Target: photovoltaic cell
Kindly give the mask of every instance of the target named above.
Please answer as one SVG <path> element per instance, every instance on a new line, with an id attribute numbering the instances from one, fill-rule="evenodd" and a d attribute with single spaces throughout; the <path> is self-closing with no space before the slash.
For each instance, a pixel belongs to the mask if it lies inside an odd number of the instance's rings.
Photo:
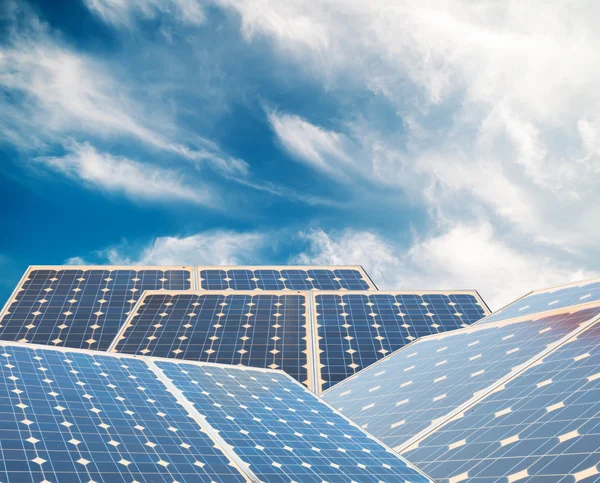
<path id="1" fill-rule="evenodd" d="M 320 389 L 325 390 L 407 344 L 421 337 L 468 326 L 486 315 L 487 309 L 476 292 L 434 293 L 379 292 L 345 293 L 333 292 L 316 292 L 314 309 L 318 332 L 318 350 L 321 372 Z"/>
<path id="2" fill-rule="evenodd" d="M 575 312 L 548 316 L 540 319 L 509 323 L 476 325 L 472 327 L 422 339 L 339 384 L 323 394 L 324 399 L 389 446 L 397 448 L 448 415 L 452 411 L 515 370 L 532 358 L 576 329 L 583 323 L 600 313 L 600 308 L 596 307 Z"/>
<path id="3" fill-rule="evenodd" d="M 420 441 L 418 447 L 405 453 L 408 459 L 417 464 L 433 477 L 445 482 L 460 482 L 523 481 L 540 483 L 595 482 L 600 480 L 600 325 L 597 323 L 543 358 L 541 363 L 535 364 L 506 383 L 503 389 L 487 396 L 462 414 Z"/>
<path id="4" fill-rule="evenodd" d="M 0 479 L 11 483 L 84 482 L 112 483 L 241 482 L 247 481 L 284 482 L 432 482 L 398 455 L 359 429 L 282 372 L 239 367 L 132 357 L 84 350 L 55 348 L 3 341 L 0 345 Z"/>
<path id="5" fill-rule="evenodd" d="M 241 482 L 248 481 L 204 432 L 142 360 L 122 359 L 108 355 L 56 350 L 51 348 L 34 348 L 30 345 L 7 345 L 3 342 L 0 346 L 0 480 L 12 483 L 75 482 L 187 482 Z"/>
<path id="6" fill-rule="evenodd" d="M 0 321 L 0 340 L 6 340 L 78 348 L 106 350 L 115 337 L 121 325 L 143 292 L 150 289 L 189 289 L 191 285 L 191 271 L 183 268 L 134 268 L 124 269 L 111 267 L 99 268 L 69 268 L 34 268 L 27 273 L 22 284 L 8 304 Z"/>
<path id="7" fill-rule="evenodd" d="M 327 290 L 367 290 L 376 288 L 361 267 L 349 268 L 290 267 L 280 266 L 278 267 L 234 267 L 224 268 L 214 267 L 208 268 L 199 266 L 199 284 L 201 289 L 208 290 L 310 290 L 316 289 Z"/>
<path id="8" fill-rule="evenodd" d="M 232 448 L 241 459 L 249 464 L 249 469 L 262 481 L 272 483 L 296 482 L 302 483 L 343 482 L 380 483 L 425 482 L 432 481 L 409 466 L 393 452 L 350 422 L 313 394 L 281 372 L 265 372 L 224 366 L 213 367 L 161 361 L 155 364 L 173 384 Z"/>
<path id="9" fill-rule="evenodd" d="M 589 303 L 600 301 L 600 281 L 586 281 L 578 284 L 536 292 L 526 296 L 487 318 L 481 321 L 481 324 L 505 320 L 512 318 L 525 316 L 546 311 L 552 311 Z"/>
<path id="10" fill-rule="evenodd" d="M 116 352 L 210 362 L 245 365 L 263 368 L 282 369 L 300 382 L 311 385 L 308 369 L 310 349 L 307 342 L 308 333 L 307 322 L 307 293 L 294 292 L 213 293 L 203 292 L 147 292 L 135 314 L 128 322 L 115 347 Z"/>

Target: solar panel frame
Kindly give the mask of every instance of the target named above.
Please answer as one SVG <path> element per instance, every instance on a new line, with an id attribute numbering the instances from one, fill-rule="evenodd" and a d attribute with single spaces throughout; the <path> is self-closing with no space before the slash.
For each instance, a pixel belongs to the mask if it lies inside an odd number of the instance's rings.
<path id="1" fill-rule="evenodd" d="M 315 290 L 311 291 L 312 298 L 310 309 L 310 318 L 313 325 L 313 349 L 315 373 L 315 385 L 317 394 L 322 394 L 336 385 L 359 373 L 359 371 L 323 390 L 325 383 L 323 376 L 325 371 L 327 359 L 321 361 L 320 354 L 326 349 L 321 350 L 319 343 L 320 338 L 319 331 L 320 326 L 319 321 L 319 313 L 316 301 L 318 296 L 325 296 L 329 295 L 343 297 L 358 295 L 369 297 L 387 296 L 393 296 L 397 297 L 407 295 L 427 296 L 432 295 L 469 295 L 473 297 L 481 308 L 484 314 L 484 318 L 490 315 L 491 311 L 477 290 L 472 289 L 456 290 L 401 290 L 371 291 L 367 290 L 359 291 L 354 290 L 350 291 L 342 290 Z M 385 358 L 406 347 L 414 342 L 430 335 L 418 337 L 407 344 L 384 356 L 380 359 L 363 367 L 361 370 L 370 367 Z M 450 330 L 444 330 L 438 334 L 442 334 Z M 467 325 L 468 326 L 474 325 L 477 321 Z M 322 366 L 322 370 L 317 370 Z"/>
<path id="2" fill-rule="evenodd" d="M 6 316 L 10 314 L 11 305 L 18 302 L 19 293 L 25 290 L 25 284 L 30 281 L 33 273 L 37 271 L 52 271 L 61 272 L 80 271 L 84 272 L 105 271 L 109 272 L 118 271 L 134 272 L 155 271 L 160 272 L 176 271 L 186 272 L 190 276 L 181 280 L 189 281 L 189 288 L 184 290 L 193 290 L 195 282 L 195 270 L 193 266 L 162 265 L 134 265 L 130 266 L 124 265 L 30 265 L 26 270 L 8 299 L 0 311 L 0 325 Z M 103 341 L 96 341 L 99 348 Z M 119 327 L 123 324 L 124 320 L 119 320 Z M 132 304 L 129 309 L 131 311 L 136 304 Z M 100 337 L 104 326 L 101 326 Z M 91 326 L 83 328 L 87 331 Z M 141 298 L 143 291 L 137 297 Z M 66 341 L 63 341 L 54 345 L 58 345 Z M 29 308 L 33 309 L 33 305 Z"/>
<path id="3" fill-rule="evenodd" d="M 551 344 L 542 351 L 535 355 L 503 377 L 485 389 L 479 391 L 477 395 L 464 402 L 434 424 L 419 433 L 402 444 L 395 447 L 394 449 L 401 453 L 407 450 L 415 444 L 446 424 L 454 417 L 467 410 L 508 382 L 516 377 L 525 371 L 534 364 L 566 343 L 574 337 L 590 328 L 600 320 L 600 314 L 592 317 L 564 336 L 557 341 Z M 541 318 L 546 317 L 548 313 L 539 314 Z"/>
<path id="4" fill-rule="evenodd" d="M 544 294 L 551 294 L 564 289 L 572 287 L 585 286 L 596 283 L 600 283 L 600 278 L 589 279 L 557 285 L 541 289 L 531 291 L 509 303 L 482 319 L 476 322 L 476 324 L 482 324 L 522 317 L 525 315 L 514 316 L 516 315 L 509 316 L 505 318 L 495 318 L 496 315 L 501 315 L 507 309 L 532 296 Z M 578 308 L 586 306 L 590 304 L 598 303 L 600 299 L 590 301 L 562 306 L 557 309 L 553 308 L 546 310 L 537 311 L 532 313 L 540 314 L 547 312 L 553 312 L 556 310 L 565 310 L 573 308 Z"/>
<path id="5" fill-rule="evenodd" d="M 600 314 L 599 314 L 583 324 L 566 336 L 558 343 L 554 344 L 538 357 L 522 367 L 520 370 L 512 374 L 492 391 L 485 394 L 451 417 L 447 419 L 434 430 L 423 435 L 419 440 L 415 441 L 409 446 L 404 447 L 399 451 L 402 455 L 414 451 L 422 451 L 421 446 L 421 442 L 426 441 L 429 436 L 435 438 L 437 431 L 454 422 L 463 422 L 470 412 L 476 411 L 482 407 L 477 404 L 484 403 L 488 398 L 492 398 L 496 395 L 500 396 L 500 401 L 510 402 L 511 404 L 505 404 L 501 406 L 508 406 L 508 412 L 501 411 L 495 414 L 489 412 L 489 415 L 485 413 L 476 415 L 481 418 L 478 424 L 484 424 L 483 428 L 493 429 L 495 427 L 488 425 L 490 416 L 493 414 L 493 418 L 500 417 L 505 417 L 505 414 L 515 413 L 510 410 L 513 403 L 519 405 L 516 415 L 524 409 L 521 405 L 525 401 L 526 406 L 527 397 L 531 396 L 534 392 L 547 385 L 551 388 L 554 382 L 562 382 L 561 378 L 550 377 L 540 382 L 536 385 L 536 389 L 532 389 L 527 393 L 521 392 L 524 386 L 514 385 L 513 389 L 521 390 L 517 395 L 513 395 L 514 399 L 504 392 L 510 390 L 511 386 L 510 383 L 517 380 L 522 377 L 526 379 L 530 370 L 529 375 L 533 375 L 533 381 L 542 379 L 539 374 L 535 374 L 538 367 L 543 368 L 548 359 L 552 360 L 551 364 L 556 364 L 557 361 L 563 362 L 561 358 L 552 361 L 553 354 L 560 354 L 562 349 L 570 349 L 571 343 L 586 342 L 583 347 L 588 346 L 588 352 L 585 354 L 581 354 L 581 349 L 578 356 L 572 360 L 577 361 L 580 359 L 584 360 L 592 353 L 587 344 L 586 335 L 597 341 L 600 327 Z M 556 472 L 552 481 L 565 481 L 569 476 L 574 477 L 576 481 L 584 480 L 591 476 L 597 476 L 600 472 L 600 466 L 596 463 L 590 467 L 589 463 L 583 467 L 579 465 L 585 461 L 583 458 L 581 461 L 577 462 L 573 460 L 573 464 L 577 463 L 580 469 L 574 473 L 566 473 L 563 467 L 556 467 Z M 471 478 L 482 479 L 484 478 L 489 479 L 493 476 L 479 475 L 481 474 L 469 475 L 470 470 L 466 463 L 472 461 L 471 459 L 467 460 L 463 458 L 455 460 L 446 457 L 443 461 L 462 461 L 464 472 L 453 476 L 449 475 L 444 477 L 444 481 L 465 481 Z M 544 441 L 545 446 L 553 439 L 561 443 L 563 442 L 562 438 L 565 437 L 564 441 L 568 441 L 572 438 L 587 435 L 579 433 L 577 430 L 573 432 L 561 434 L 553 434 L 552 437 L 540 435 L 536 438 Z M 527 477 L 531 479 L 540 478 L 546 477 L 535 473 L 530 475 L 527 468 L 513 474 L 502 476 L 510 481 L 516 481 Z M 483 461 L 495 461 L 496 455 L 498 448 L 492 453 L 485 453 L 480 449 L 473 461 L 475 467 L 479 466 Z M 550 423 L 541 421 L 542 417 L 537 411 L 530 414 L 531 419 L 519 422 L 521 424 L 525 423 L 528 429 L 536 423 L 541 422 L 542 426 Z M 515 433 L 512 434 L 513 437 L 501 441 L 495 440 L 501 444 L 501 447 L 518 442 L 527 442 L 529 438 L 519 438 L 520 430 L 515 437 Z M 475 441 L 468 442 L 464 439 L 459 442 L 457 437 L 455 442 L 457 446 L 451 445 L 446 447 L 446 451 L 456 448 L 462 448 L 471 443 L 479 443 Z M 562 403 L 545 407 L 535 407 L 536 410 L 546 410 L 546 414 L 566 406 Z M 579 392 L 580 387 L 572 380 L 568 379 L 567 381 L 575 385 L 573 392 L 566 392 L 564 399 L 565 401 Z M 569 365 L 563 370 L 552 371 L 540 373 L 545 377 L 558 374 L 572 370 Z M 598 410 L 588 415 L 579 414 L 583 420 L 590 419 L 598 419 Z M 542 454 L 546 457 L 554 456 L 559 459 L 564 453 L 555 451 L 551 454 L 542 449 Z M 531 463 L 535 464 L 543 458 L 537 453 L 531 456 Z M 568 413 L 560 422 L 572 422 L 579 420 L 574 417 L 570 418 Z M 580 386 L 588 384 L 597 379 L 600 373 L 596 373 L 594 379 L 587 377 L 588 381 Z M 525 459 L 524 455 L 512 455 L 506 459 Z M 500 424 L 506 427 L 512 427 L 511 423 L 502 421 Z M 436 455 L 430 463 L 439 462 Z M 464 436 L 465 432 L 462 429 L 459 435 Z M 516 421 L 513 421 L 515 427 L 518 426 Z M 580 450 L 583 455 L 588 454 Z M 570 457 L 574 453 L 567 453 Z M 597 352 L 593 357 L 598 357 Z M 595 402 L 597 406 L 598 401 L 596 398 Z M 502 459 L 502 454 L 497 456 Z M 596 349 L 599 347 L 596 341 Z M 590 387 L 589 392 L 594 391 Z M 597 436 L 598 432 L 596 429 L 595 433 Z M 538 445 L 538 450 L 541 446 L 542 445 Z M 570 469 L 574 470 L 573 465 Z M 498 475 L 493 477 L 496 478 L 500 476 Z M 572 428 L 577 425 L 571 425 Z"/>
<path id="6" fill-rule="evenodd" d="M 363 267 L 360 265 L 324 265 L 320 266 L 314 265 L 244 265 L 234 266 L 230 265 L 214 266 L 195 266 L 196 278 L 196 290 L 201 290 L 214 291 L 214 289 L 202 288 L 202 277 L 201 272 L 207 270 L 219 270 L 223 271 L 238 270 L 247 270 L 251 271 L 262 270 L 273 270 L 277 271 L 290 270 L 301 270 L 305 271 L 314 270 L 328 270 L 332 271 L 339 270 L 354 270 L 360 273 L 368 287 L 366 290 L 378 291 L 377 287 Z M 300 288 L 296 289 L 290 288 L 284 288 L 281 290 L 313 290 L 310 288 Z M 236 290 L 234 289 L 222 289 L 225 290 Z M 259 288 L 252 290 L 263 290 Z M 343 290 L 351 290 L 349 289 L 340 289 Z"/>
<path id="7" fill-rule="evenodd" d="M 219 435 L 219 431 L 206 421 L 199 411 L 185 396 L 182 391 L 167 378 L 155 362 L 161 362 L 176 365 L 186 365 L 212 367 L 218 367 L 243 371 L 252 371 L 270 374 L 278 373 L 300 387 L 308 396 L 319 400 L 319 403 L 325 406 L 367 437 L 403 462 L 406 466 L 422 476 L 431 483 L 436 482 L 418 468 L 395 451 L 370 434 L 328 403 L 320 398 L 313 392 L 284 371 L 277 369 L 271 369 L 248 366 L 233 366 L 226 364 L 197 361 L 180 360 L 149 356 L 142 357 L 134 355 L 59 346 L 53 346 L 31 343 L 24 343 L 0 340 L 0 349 L 7 346 L 24 348 L 32 350 L 44 350 L 63 353 L 78 353 L 124 360 L 134 360 L 143 362 L 157 378 L 189 414 L 201 430 L 207 434 L 230 462 L 248 482 L 257 483 L 264 483 L 232 449 L 228 442 Z"/>
<path id="8" fill-rule="evenodd" d="M 512 368 L 510 372 L 486 387 L 478 390 L 476 394 L 433 422 L 428 426 L 402 443 L 394 446 L 393 449 L 401 453 L 409 450 L 420 441 L 441 427 L 488 395 L 493 393 L 504 384 L 553 351 L 553 350 L 583 331 L 592 326 L 600 319 L 600 314 L 591 316 L 577 327 L 569 331 L 562 337 L 528 359 L 524 363 Z M 600 308 L 600 303 L 595 302 L 581 306 L 577 306 L 571 310 L 559 309 L 553 311 L 511 319 L 497 321 L 483 326 L 474 324 L 466 328 L 423 337 L 414 341 L 370 365 L 336 385 L 321 393 L 321 397 L 326 398 L 327 393 L 334 390 L 338 391 L 350 381 L 360 376 L 364 372 L 373 370 L 377 366 L 399 353 L 410 350 L 414 345 L 425 340 L 443 339 L 466 333 L 476 333 L 482 330 L 487 330 L 516 324 L 527 323 L 527 321 L 543 319 L 555 315 L 574 314 L 592 308 Z"/>
<path id="9" fill-rule="evenodd" d="M 147 299 L 155 295 L 188 295 L 201 297 L 208 296 L 221 296 L 225 297 L 248 296 L 252 297 L 267 296 L 271 295 L 281 297 L 296 295 L 304 297 L 305 303 L 305 307 L 304 314 L 300 315 L 304 319 L 302 324 L 298 326 L 300 330 L 304 325 L 306 328 L 305 348 L 306 352 L 306 368 L 307 382 L 301 384 L 305 384 L 311 389 L 316 388 L 314 376 L 314 338 L 312 334 L 313 325 L 310 319 L 310 313 L 309 309 L 312 302 L 312 297 L 309 291 L 298 291 L 294 290 L 278 291 L 268 291 L 264 290 L 258 291 L 233 291 L 229 290 L 223 291 L 195 290 L 172 291 L 166 290 L 146 290 L 137 302 L 129 315 L 123 323 L 119 331 L 106 351 L 114 353 L 123 353 L 118 351 L 119 344 L 124 338 L 127 330 L 135 326 L 135 321 Z M 169 360 L 185 361 L 185 359 L 167 358 Z M 244 366 L 246 367 L 256 367 L 258 366 Z"/>
<path id="10" fill-rule="evenodd" d="M 270 369 L 247 366 L 236 366 L 235 368 L 241 370 L 249 370 L 266 373 L 279 373 L 299 386 L 309 397 L 317 399 L 322 404 L 353 427 L 362 433 L 368 438 L 374 441 L 384 448 L 389 452 L 396 455 L 413 470 L 435 483 L 435 480 L 432 479 L 420 469 L 404 458 L 400 454 L 372 435 L 326 401 L 307 387 L 296 380 L 286 372 L 279 369 Z M 163 374 L 161 369 L 154 363 L 159 362 L 166 362 L 181 365 L 189 365 L 218 366 L 226 368 L 232 368 L 232 366 L 225 364 L 183 360 L 160 358 L 149 356 L 144 356 L 144 359 L 148 359 L 147 363 L 152 367 L 156 368 L 156 372 L 166 384 L 174 389 L 176 393 L 181 394 L 180 400 L 185 400 L 186 407 L 191 407 L 195 412 L 199 411 L 195 407 L 185 396 L 179 388 L 175 385 Z M 216 430 L 209 423 L 205 423 L 213 430 Z M 261 479 L 258 483 L 265 483 Z M 206 419 L 202 418 L 203 422 Z"/>

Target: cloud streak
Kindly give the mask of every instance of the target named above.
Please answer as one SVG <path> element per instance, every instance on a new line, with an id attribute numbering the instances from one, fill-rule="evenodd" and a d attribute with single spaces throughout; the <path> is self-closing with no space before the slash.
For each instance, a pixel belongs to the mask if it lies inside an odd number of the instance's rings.
<path id="1" fill-rule="evenodd" d="M 116 157 L 109 154 L 99 152 L 87 142 L 83 144 L 74 144 L 70 153 L 64 156 L 56 157 L 37 157 L 36 161 L 55 171 L 75 180 L 103 191 L 123 194 L 133 199 L 148 201 L 183 201 L 197 204 L 213 206 L 218 205 L 218 198 L 215 192 L 206 185 L 201 185 L 197 182 L 193 187 L 184 182 L 184 176 L 171 170 L 145 163 L 141 163 L 121 156 Z"/>

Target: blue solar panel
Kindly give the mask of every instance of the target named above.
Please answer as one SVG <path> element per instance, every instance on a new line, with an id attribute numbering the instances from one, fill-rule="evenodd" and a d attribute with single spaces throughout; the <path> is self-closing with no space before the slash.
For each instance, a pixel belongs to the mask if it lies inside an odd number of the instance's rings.
<path id="1" fill-rule="evenodd" d="M 261 481 L 277 483 L 290 482 L 308 483 L 335 482 L 409 482 L 414 483 L 431 481 L 408 465 L 393 452 L 343 417 L 312 393 L 281 372 L 261 371 L 222 366 L 214 367 L 162 361 L 156 364 L 206 420 L 233 449 L 238 456 L 249 464 L 249 468 Z"/>
<path id="2" fill-rule="evenodd" d="M 191 271 L 183 268 L 178 269 L 165 267 L 158 268 L 120 269 L 110 267 L 92 268 L 57 267 L 53 268 L 34 268 L 29 271 L 7 307 L 0 321 L 0 339 L 5 340 L 89 349 L 106 350 L 116 335 L 121 325 L 145 289 L 189 289 L 191 285 Z"/>
<path id="3" fill-rule="evenodd" d="M 284 373 L 277 371 L 132 357 L 97 352 L 60 349 L 2 341 L 0 352 L 0 481 L 42 483 L 65 481 L 142 483 L 215 482 L 231 483 L 248 481 L 289 482 L 355 481 L 366 482 L 431 482 L 398 455 L 362 431 Z"/>
<path id="4" fill-rule="evenodd" d="M 119 358 L 105 354 L 85 353 L 2 343 L 0 350 L 0 481 L 25 483 L 56 482 L 175 482 L 248 482 L 193 419 L 142 360 Z"/>
<path id="5" fill-rule="evenodd" d="M 280 266 L 278 267 L 234 267 L 222 268 L 216 267 L 208 268 L 199 266 L 199 274 L 200 288 L 207 290 L 309 290 L 315 289 L 328 290 L 367 290 L 376 288 L 362 268 L 349 268 L 291 267 Z"/>
<path id="6" fill-rule="evenodd" d="M 503 385 L 505 389 L 492 393 L 464 412 L 461 417 L 451 421 L 420 441 L 418 447 L 406 453 L 407 458 L 441 481 L 448 482 L 521 481 L 546 483 L 600 482 L 600 324 L 595 325 L 544 357 L 542 363 L 536 364 Z"/>
<path id="7" fill-rule="evenodd" d="M 481 321 L 482 324 L 496 321 L 525 316 L 546 311 L 562 309 L 588 303 L 595 302 L 600 300 L 600 281 L 588 281 L 565 287 L 561 287 L 533 293 L 522 298 L 505 308 L 495 313 L 489 317 Z"/>
<path id="8" fill-rule="evenodd" d="M 321 371 L 320 389 L 324 390 L 420 337 L 465 327 L 482 318 L 489 312 L 476 292 L 434 293 L 380 292 L 346 293 L 317 293 L 315 297 L 316 322 L 318 326 L 318 344 L 319 364 Z"/>
<path id="9" fill-rule="evenodd" d="M 129 321 L 114 350 L 123 353 L 232 364 L 239 364 L 263 368 L 282 369 L 299 381 L 312 386 L 307 368 L 309 357 L 306 298 L 307 293 L 289 292 L 276 293 L 258 292 L 250 293 L 165 292 L 147 292 L 134 316 Z"/>
<path id="10" fill-rule="evenodd" d="M 479 393 L 492 385 L 518 367 L 576 329 L 582 323 L 600 313 L 600 307 L 567 314 L 552 315 L 541 319 L 510 323 L 477 325 L 472 327 L 422 339 L 339 384 L 323 394 L 323 398 L 388 445 L 396 448 L 404 444 L 412 437 L 424 430 Z"/>

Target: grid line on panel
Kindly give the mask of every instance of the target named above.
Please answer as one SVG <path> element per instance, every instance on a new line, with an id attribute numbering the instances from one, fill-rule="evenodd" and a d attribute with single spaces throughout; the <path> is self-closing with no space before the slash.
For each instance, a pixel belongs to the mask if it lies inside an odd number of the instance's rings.
<path id="1" fill-rule="evenodd" d="M 472 292 L 457 293 L 375 292 L 317 292 L 315 294 L 313 315 L 317 329 L 317 345 L 320 358 L 318 366 L 322 369 L 318 390 L 325 390 L 418 338 L 467 326 L 486 315 L 486 309 L 480 302 L 480 298 Z"/>
<path id="2" fill-rule="evenodd" d="M 503 377 L 521 368 L 524 363 L 598 315 L 600 307 L 595 307 L 564 314 L 556 314 L 535 320 L 513 321 L 482 325 L 425 337 L 399 350 L 323 393 L 322 397 L 385 443 L 397 449 L 408 445 L 407 441 L 447 418 L 447 414 L 470 399 L 475 398 Z"/>
<path id="3" fill-rule="evenodd" d="M 419 461 L 440 477 L 453 479 L 461 473 L 465 478 L 494 480 L 505 479 L 516 481 L 514 475 L 525 474 L 537 481 L 578 481 L 600 475 L 600 420 L 597 407 L 600 376 L 598 369 L 600 361 L 600 324 L 596 321 L 585 328 L 509 381 L 499 390 L 478 401 L 461 417 L 455 417 L 420 441 L 420 445 L 405 451 L 413 461 Z"/>
<path id="4" fill-rule="evenodd" d="M 136 310 L 129 319 L 118 339 L 112 347 L 115 352 L 209 362 L 233 364 L 284 370 L 309 387 L 313 386 L 311 340 L 309 339 L 310 323 L 307 312 L 308 293 L 287 291 L 283 292 L 213 292 L 209 291 L 191 292 L 172 292 L 147 292 Z"/>
<path id="5" fill-rule="evenodd" d="M 376 290 L 374 285 L 362 267 L 314 267 L 308 266 L 302 267 L 284 266 L 246 267 L 242 266 L 234 267 L 201 267 L 197 267 L 198 275 L 199 289 L 204 290 L 309 290 L 317 289 L 326 290 Z"/>
<path id="6" fill-rule="evenodd" d="M 185 268 L 165 267 L 156 268 L 134 267 L 129 269 L 107 266 L 103 267 L 30 267 L 21 285 L 7 305 L 0 321 L 0 339 L 68 347 L 106 350 L 119 330 L 123 321 L 145 289 L 189 289 L 191 282 L 191 271 Z"/>
<path id="7" fill-rule="evenodd" d="M 230 461 L 200 429 L 196 422 L 191 423 L 187 414 L 142 361 L 113 356 L 11 343 L 2 343 L 0 358 L 0 405 L 6 417 L 0 430 L 4 457 L 2 464 L 8 481 L 37 482 L 74 480 L 83 482 L 107 480 L 121 482 L 142 481 L 247 481 L 237 470 L 232 469 Z"/>
<path id="8" fill-rule="evenodd" d="M 249 468 L 250 465 L 239 457 L 232 446 L 225 441 L 220 435 L 218 431 L 209 424 L 206 418 L 203 418 L 194 404 L 187 399 L 183 393 L 177 386 L 173 384 L 172 380 L 166 377 L 161 369 L 150 359 L 146 359 L 145 362 L 148 366 L 182 404 L 188 410 L 190 415 L 206 433 L 231 460 L 235 463 L 237 468 L 253 482 L 260 483 L 259 479 Z"/>

